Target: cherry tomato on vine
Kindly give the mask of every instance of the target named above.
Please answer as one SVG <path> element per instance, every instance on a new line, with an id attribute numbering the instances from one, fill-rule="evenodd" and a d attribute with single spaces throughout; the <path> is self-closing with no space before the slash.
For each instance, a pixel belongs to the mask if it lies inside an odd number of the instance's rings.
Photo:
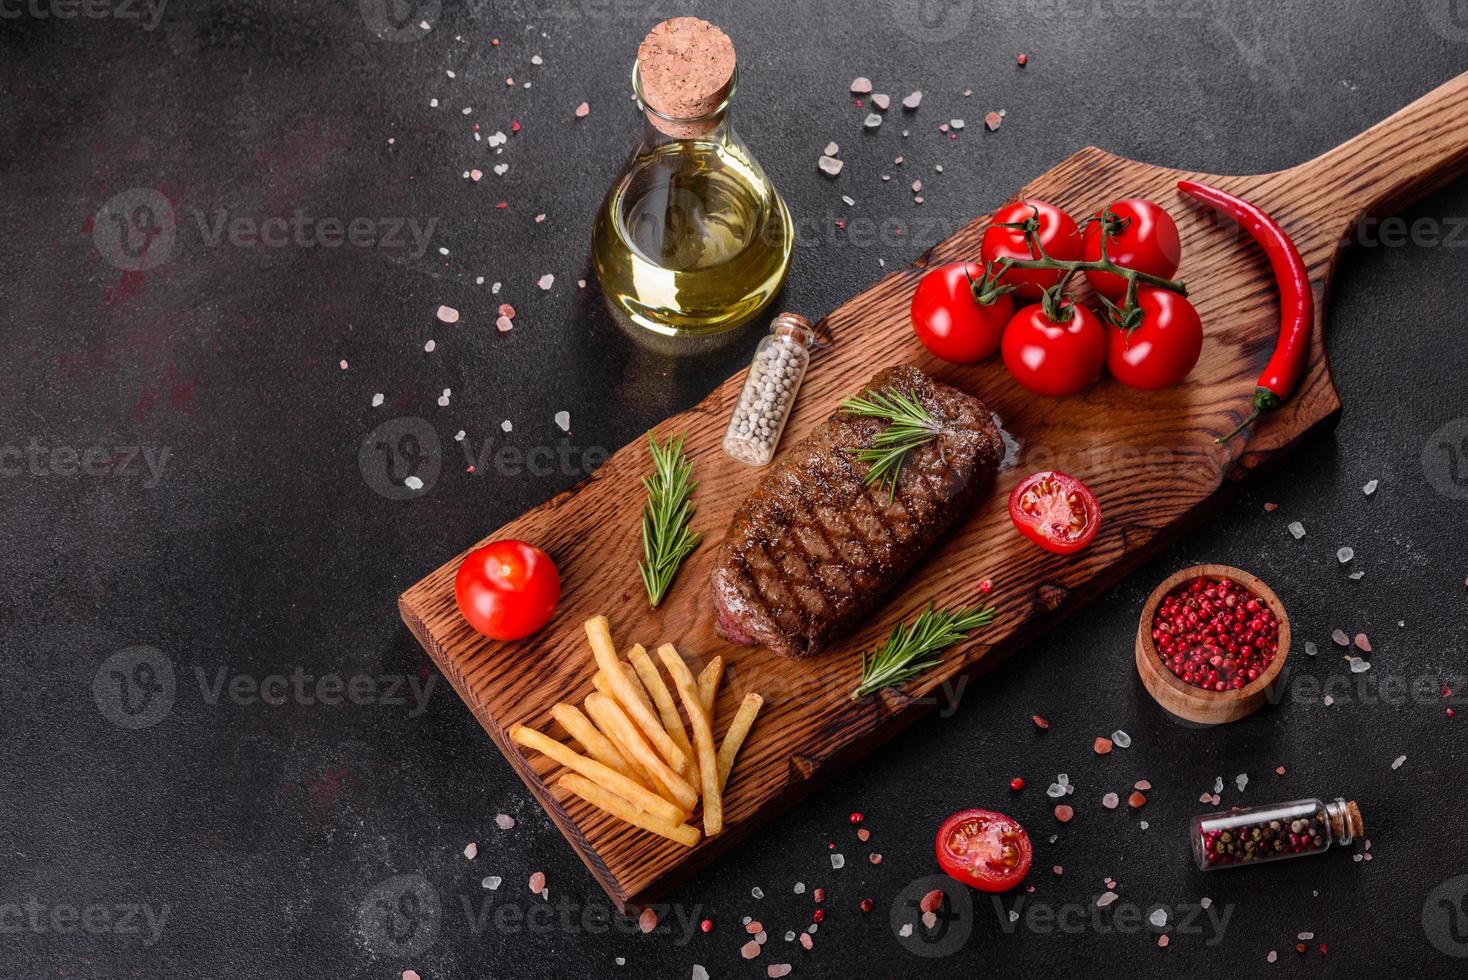
<path id="1" fill-rule="evenodd" d="M 1005 815 L 982 809 L 968 809 L 956 813 L 947 818 L 938 830 L 935 842 L 936 856 L 943 871 L 957 881 L 986 892 L 1003 892 L 1015 887 L 1024 879 L 1031 866 L 1033 850 L 1028 834 L 1017 822 Z"/>
<path id="2" fill-rule="evenodd" d="M 1055 259 L 1069 261 L 1079 259 L 1081 252 L 1081 239 L 1076 222 L 1068 213 L 1042 200 L 1020 200 L 996 211 L 981 240 L 981 261 L 986 266 L 1003 258 L 1022 259 L 1036 259 L 1040 257 L 1037 251 L 1031 249 L 1021 228 L 1001 227 L 1005 224 L 1018 224 L 1032 218 L 1038 218 L 1037 236 L 1046 254 Z M 1002 282 L 1014 285 L 1020 297 L 1035 299 L 1059 281 L 1059 270 L 1010 269 L 1002 277 Z"/>
<path id="3" fill-rule="evenodd" d="M 938 357 L 954 363 L 972 363 L 990 356 L 998 349 L 1004 329 L 1014 310 L 1013 301 L 1009 293 L 1002 293 L 981 304 L 974 289 L 983 282 L 983 268 L 973 263 L 951 263 L 936 267 L 923 276 L 914 294 L 911 306 L 911 319 L 915 333 L 925 348 Z"/>
<path id="4" fill-rule="evenodd" d="M 538 630 L 549 621 L 560 595 L 559 574 L 550 557 L 541 549 L 519 540 L 500 540 L 469 553 L 455 575 L 455 595 L 459 609 L 470 626 L 487 637 L 502 641 L 520 639 Z"/>
<path id="5" fill-rule="evenodd" d="M 1107 324 L 1107 368 L 1120 382 L 1133 388 L 1148 390 L 1172 386 L 1183 380 L 1198 362 L 1203 342 L 1203 329 L 1199 315 L 1187 298 L 1161 288 L 1138 286 L 1137 308 L 1140 313 L 1140 324 L 1133 330 L 1125 330 L 1113 321 Z"/>
<path id="6" fill-rule="evenodd" d="M 1175 222 L 1167 211 L 1154 202 L 1138 199 L 1125 199 L 1114 202 L 1086 224 L 1083 235 L 1081 256 L 1086 262 L 1100 259 L 1102 233 L 1107 234 L 1107 256 L 1117 265 L 1167 279 L 1175 275 L 1180 264 L 1181 242 Z M 1109 272 L 1086 270 L 1085 277 L 1098 293 L 1115 300 L 1122 298 L 1126 289 L 1126 278 Z M 1102 216 L 1110 212 L 1109 219 Z"/>
<path id="7" fill-rule="evenodd" d="M 1099 316 L 1091 310 L 1065 301 L 1058 314 L 1066 319 L 1054 320 L 1044 304 L 1036 304 L 1020 309 L 1006 327 L 1001 344 L 1003 362 L 1010 373 L 1021 386 L 1038 394 L 1053 396 L 1069 395 L 1084 389 L 1099 377 L 1106 358 L 1106 333 Z"/>
<path id="8" fill-rule="evenodd" d="M 1026 478 L 1016 485 L 1009 498 L 1008 509 L 1013 524 L 1026 537 L 1041 547 L 1056 554 L 1068 555 L 1083 549 L 1094 539 L 1101 520 L 1101 510 L 1095 495 L 1080 481 L 1059 471 L 1041 471 Z"/>

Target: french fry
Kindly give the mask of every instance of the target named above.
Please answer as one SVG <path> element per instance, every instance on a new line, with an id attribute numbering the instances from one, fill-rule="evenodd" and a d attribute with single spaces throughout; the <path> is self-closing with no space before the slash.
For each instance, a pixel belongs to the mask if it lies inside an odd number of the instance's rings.
<path id="1" fill-rule="evenodd" d="M 714 707 L 717 690 L 722 678 L 724 667 L 724 662 L 722 656 L 716 656 L 700 673 L 698 677 L 698 689 L 701 701 L 709 718 L 711 726 L 714 716 Z"/>
<path id="2" fill-rule="evenodd" d="M 583 700 L 585 712 L 603 733 L 621 752 L 631 771 L 628 775 L 635 781 L 676 806 L 672 793 L 638 761 L 632 750 L 621 738 L 622 731 L 609 716 L 607 705 L 616 705 L 615 700 L 608 692 L 597 692 Z"/>
<path id="3" fill-rule="evenodd" d="M 655 750 L 675 771 L 683 771 L 690 761 L 673 741 L 651 710 L 638 696 L 637 691 L 617 656 L 610 634 L 608 622 L 605 616 L 598 616 L 586 621 L 584 626 L 599 668 L 606 676 L 606 682 L 616 700 Z"/>
<path id="4" fill-rule="evenodd" d="M 552 715 L 585 750 L 591 758 L 627 776 L 634 778 L 632 769 L 614 743 L 609 739 L 575 706 L 558 702 L 552 709 Z"/>
<path id="5" fill-rule="evenodd" d="M 517 744 L 534 750 L 589 779 L 625 800 L 635 808 L 675 824 L 681 824 L 688 813 L 621 774 L 593 759 L 585 757 L 538 731 L 522 725 L 516 725 L 510 731 L 510 738 Z"/>
<path id="6" fill-rule="evenodd" d="M 632 654 L 637 651 L 645 651 L 641 644 L 635 644 L 627 653 L 629 660 L 621 661 L 621 668 L 628 677 L 632 692 L 650 713 L 657 714 L 654 702 L 635 668 L 629 661 Z M 685 750 L 680 745 L 680 750 Z"/>
<path id="7" fill-rule="evenodd" d="M 722 797 L 717 775 L 717 763 L 708 713 L 701 700 L 694 677 L 678 652 L 671 644 L 663 644 L 657 651 L 675 684 L 693 729 L 693 740 L 696 747 L 703 793 L 703 819 L 705 836 L 713 837 L 722 831 Z"/>
<path id="8" fill-rule="evenodd" d="M 737 754 L 755 719 L 763 703 L 763 699 L 758 693 L 750 692 L 744 698 L 719 748 L 717 760 L 718 780 L 721 791 L 726 783 Z"/>
<path id="9" fill-rule="evenodd" d="M 616 740 L 651 774 L 672 794 L 673 802 L 686 811 L 691 811 L 697 803 L 698 796 L 692 785 L 671 768 L 650 746 L 618 702 L 602 694 L 588 695 L 587 703 L 598 713 L 594 716 L 606 721 L 614 731 Z"/>
<path id="10" fill-rule="evenodd" d="M 558 783 L 572 793 L 594 806 L 630 824 L 672 840 L 686 847 L 693 847 L 701 837 L 696 827 L 682 823 L 674 824 L 658 819 L 638 810 L 616 795 L 609 792 L 595 783 L 573 772 L 564 774 L 559 778 Z"/>
<path id="11" fill-rule="evenodd" d="M 651 658 L 640 644 L 629 652 L 629 661 L 641 680 L 643 686 L 651 695 L 665 728 L 676 745 L 693 759 L 694 750 L 689 740 L 674 700 Z M 681 774 L 687 777 L 693 775 L 691 768 Z"/>

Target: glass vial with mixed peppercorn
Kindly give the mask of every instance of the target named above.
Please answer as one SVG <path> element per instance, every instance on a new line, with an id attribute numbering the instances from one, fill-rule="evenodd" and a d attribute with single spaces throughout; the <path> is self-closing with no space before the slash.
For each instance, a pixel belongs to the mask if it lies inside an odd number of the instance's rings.
<path id="1" fill-rule="evenodd" d="M 1364 834 L 1364 825 L 1357 803 L 1338 798 L 1330 802 L 1314 799 L 1239 809 L 1196 817 L 1192 824 L 1192 848 L 1198 868 L 1206 870 L 1267 862 L 1290 857 L 1324 852 L 1333 844 L 1348 844 Z"/>

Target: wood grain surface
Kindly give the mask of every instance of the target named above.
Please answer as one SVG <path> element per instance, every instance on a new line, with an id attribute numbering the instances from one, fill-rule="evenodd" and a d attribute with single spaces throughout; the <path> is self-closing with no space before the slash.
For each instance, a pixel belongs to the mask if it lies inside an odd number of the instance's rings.
<path id="1" fill-rule="evenodd" d="M 958 689 L 970 700 L 982 698 L 981 685 L 956 686 L 958 675 L 974 675 L 1011 653 L 1112 584 L 1219 505 L 1225 491 L 1337 417 L 1340 410 L 1323 343 L 1326 301 L 1336 258 L 1364 216 L 1388 213 L 1468 171 L 1468 75 L 1460 76 L 1345 144 L 1301 166 L 1265 175 L 1221 177 L 1137 163 L 1085 147 L 1019 190 L 1085 216 L 1118 197 L 1156 199 L 1176 217 L 1183 241 L 1182 276 L 1206 327 L 1200 364 L 1181 386 L 1140 393 L 1107 379 L 1076 397 L 1053 399 L 1032 395 L 1012 382 L 997 358 L 964 368 L 930 358 L 913 337 L 906 316 L 911 295 L 926 266 L 975 258 L 987 216 L 977 218 L 910 267 L 891 273 L 829 314 L 819 327 L 832 341 L 815 355 L 782 445 L 789 448 L 882 366 L 911 362 L 987 403 L 1020 446 L 1017 464 L 842 647 L 805 662 L 784 661 L 766 650 L 734 647 L 716 637 L 708 576 L 730 514 L 764 474 L 726 458 L 719 445 L 744 372 L 726 381 L 697 406 L 656 426 L 659 439 L 685 432 L 699 483 L 695 526 L 706 539 L 682 570 L 661 610 L 650 611 L 639 581 L 641 478 L 649 463 L 642 440 L 623 448 L 589 479 L 464 549 L 506 536 L 532 541 L 550 552 L 562 573 L 563 596 L 553 623 L 526 641 L 496 644 L 471 631 L 454 608 L 453 579 L 461 552 L 400 596 L 402 617 L 614 901 L 630 908 L 654 899 Z M 617 645 L 671 643 L 696 663 L 721 653 L 730 666 L 717 703 L 716 731 L 721 733 L 746 690 L 759 691 L 767 701 L 727 785 L 724 833 L 690 850 L 612 819 L 553 785 L 556 766 L 511 744 L 505 732 L 517 722 L 551 730 L 549 707 L 558 700 L 578 702 L 590 691 L 594 668 L 580 624 L 594 614 L 608 615 Z M 1318 309 L 1307 370 L 1291 402 L 1228 446 L 1213 443 L 1247 414 L 1257 375 L 1274 348 L 1280 308 L 1265 256 L 1233 223 L 1181 196 L 1174 187 L 1179 178 L 1203 180 L 1258 202 L 1290 232 L 1309 266 Z M 983 578 L 993 578 L 997 621 L 906 688 L 853 702 L 860 652 L 928 604 L 973 603 Z M 1046 467 L 1064 470 L 1087 482 L 1102 502 L 1106 518 L 1092 546 L 1068 559 L 1041 552 L 1011 530 L 1006 511 L 1007 492 L 1022 475 Z M 1130 636 L 1117 638 L 1118 657 L 1129 655 Z"/>

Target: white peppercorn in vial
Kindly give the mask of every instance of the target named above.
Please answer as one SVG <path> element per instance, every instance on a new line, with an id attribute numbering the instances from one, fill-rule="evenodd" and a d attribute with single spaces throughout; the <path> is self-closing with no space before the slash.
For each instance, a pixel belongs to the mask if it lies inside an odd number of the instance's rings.
<path id="1" fill-rule="evenodd" d="M 773 320 L 770 334 L 762 339 L 756 349 L 747 377 L 723 440 L 724 451 L 735 460 L 753 466 L 763 466 L 771 463 L 810 360 L 810 347 L 814 337 L 813 327 L 803 316 L 783 312 Z"/>

